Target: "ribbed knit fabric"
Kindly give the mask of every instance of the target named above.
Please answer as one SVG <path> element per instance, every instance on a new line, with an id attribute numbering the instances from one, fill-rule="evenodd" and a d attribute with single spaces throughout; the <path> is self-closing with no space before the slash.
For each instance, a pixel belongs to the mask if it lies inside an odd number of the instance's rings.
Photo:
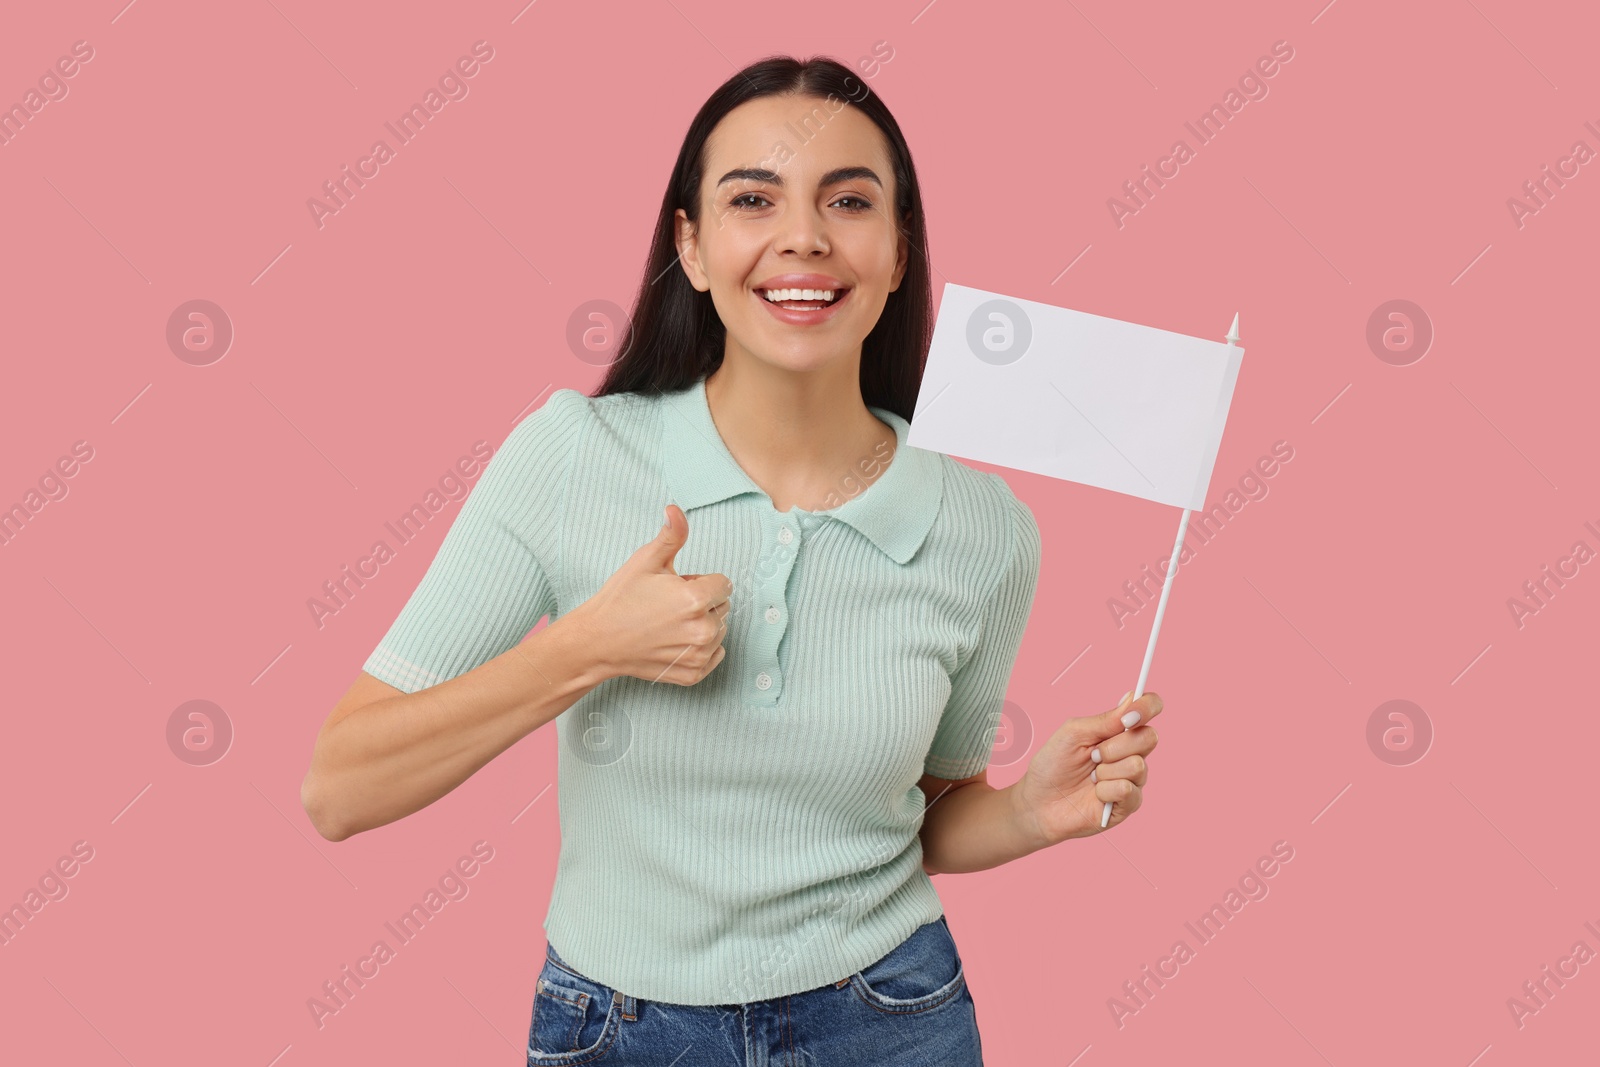
<path id="1" fill-rule="evenodd" d="M 563 388 L 514 428 L 470 495 L 420 583 L 364 669 L 407 693 L 453 678 L 512 648 L 548 613 L 553 620 L 590 597 L 634 551 L 658 535 L 668 501 L 685 509 L 690 535 L 674 561 L 678 574 L 722 572 L 734 582 L 724 661 L 694 687 L 613 677 L 587 693 L 557 719 L 561 851 L 544 929 L 550 942 L 578 971 L 634 997 L 690 1005 L 746 1003 L 829 985 L 881 958 L 944 909 L 921 861 L 922 774 L 958 780 L 988 764 L 1010 674 L 1033 601 L 1042 547 L 1035 519 L 1002 478 L 905 443 L 909 423 L 890 411 L 873 408 L 899 441 L 886 470 L 862 492 L 855 472 L 843 472 L 837 508 L 780 512 L 734 460 L 712 421 L 702 381 L 662 397 L 620 393 L 593 399 Z"/>

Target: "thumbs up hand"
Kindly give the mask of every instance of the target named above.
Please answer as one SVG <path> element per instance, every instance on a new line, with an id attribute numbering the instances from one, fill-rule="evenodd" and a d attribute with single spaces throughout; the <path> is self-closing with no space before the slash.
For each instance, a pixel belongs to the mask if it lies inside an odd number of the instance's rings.
<path id="1" fill-rule="evenodd" d="M 666 520 L 657 536 L 641 547 L 586 601 L 569 614 L 587 635 L 586 643 L 605 677 L 625 676 L 686 686 L 698 683 L 722 661 L 732 583 L 724 574 L 677 575 L 673 560 L 688 538 L 688 519 L 677 505 L 667 505 Z"/>
<path id="2" fill-rule="evenodd" d="M 1068 719 L 1035 753 L 1025 774 L 1014 786 L 1016 813 L 1027 837 L 1039 848 L 1100 832 L 1103 803 L 1114 804 L 1109 826 L 1117 825 L 1140 807 L 1148 773 L 1146 758 L 1157 745 L 1157 734 L 1147 723 L 1164 709 L 1160 696 L 1148 691 L 1134 701 L 1129 693 L 1113 709 L 1099 714 Z"/>

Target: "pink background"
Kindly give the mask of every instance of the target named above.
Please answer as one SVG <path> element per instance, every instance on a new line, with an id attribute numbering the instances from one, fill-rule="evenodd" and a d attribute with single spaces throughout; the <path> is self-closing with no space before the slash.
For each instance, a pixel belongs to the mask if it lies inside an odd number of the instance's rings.
<path id="1" fill-rule="evenodd" d="M 0 36 L 0 104 L 20 99 L 80 39 L 95 55 L 0 153 L 4 222 L 0 506 L 20 501 L 78 440 L 94 454 L 0 554 L 6 624 L 0 904 L 16 902 L 79 840 L 94 856 L 0 953 L 0 1058 L 19 1063 L 275 1064 L 521 1063 L 557 846 L 554 736 L 543 729 L 421 814 L 335 845 L 317 837 L 297 799 L 316 730 L 424 573 L 460 503 L 456 501 L 319 628 L 307 605 L 480 439 L 494 446 L 555 387 L 591 388 L 601 371 L 567 347 L 567 317 L 586 300 L 631 301 L 670 164 L 694 109 L 737 67 L 769 53 L 893 56 L 867 79 L 901 119 L 924 183 L 937 290 L 946 280 L 1218 339 L 1238 311 L 1246 354 L 1210 497 L 1218 502 L 1281 440 L 1294 451 L 1177 581 L 1149 685 L 1167 702 L 1144 809 L 1122 827 L 985 872 L 936 878 L 965 961 L 989 1063 L 1167 1064 L 1215 1054 L 1243 1064 L 1570 1063 L 1593 1060 L 1600 964 L 1589 963 L 1519 1028 L 1506 1003 L 1581 940 L 1600 952 L 1600 870 L 1594 848 L 1592 683 L 1600 575 L 1590 563 L 1519 627 L 1507 602 L 1600 526 L 1594 441 L 1593 244 L 1600 188 L 1592 163 L 1519 227 L 1506 203 L 1600 124 L 1591 15 L 1507 3 L 1168 5 L 894 2 L 815 11 L 714 3 L 243 4 L 23 4 Z M 1102 711 L 1135 682 L 1153 610 L 1116 625 L 1106 603 L 1171 547 L 1176 511 L 1098 490 L 1005 471 L 1044 528 L 1044 574 L 1010 693 L 1038 740 L 1069 716 Z M 305 205 L 479 39 L 495 49 L 469 88 L 319 230 Z M 478 840 L 495 850 L 469 889 L 319 1029 L 306 1004 Z M 227 355 L 205 367 L 178 360 L 164 338 L 174 308 L 213 300 L 236 331 Z M 224 759 L 194 767 L 168 748 L 167 721 L 188 700 L 214 701 L 235 732 Z M 1366 740 L 1373 711 L 1394 698 L 1415 702 L 1435 734 L 1424 759 L 1392 766 Z M 1373 310 L 1395 298 L 1417 303 L 1436 333 L 1424 357 L 1383 361 L 1366 341 Z M 1209 945 L 1185 931 L 1279 840 L 1295 853 Z M 1280 40 L 1294 52 L 1210 145 L 1185 130 Z M 1119 229 L 1106 202 L 1183 136 L 1196 157 Z M 1196 955 L 1119 1027 L 1107 1003 L 1183 937 Z M 1027 765 L 1016 753 L 990 780 L 1010 784 Z"/>

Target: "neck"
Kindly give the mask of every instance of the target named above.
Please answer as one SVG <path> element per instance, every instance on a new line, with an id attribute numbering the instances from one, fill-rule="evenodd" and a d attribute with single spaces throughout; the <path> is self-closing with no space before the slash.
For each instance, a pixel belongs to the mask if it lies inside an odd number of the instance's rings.
<path id="1" fill-rule="evenodd" d="M 796 505 L 806 510 L 828 510 L 858 493 L 883 473 L 896 444 L 894 429 L 873 415 L 860 396 L 859 358 L 814 370 L 793 372 L 751 359 L 727 358 L 705 381 L 706 398 L 717 430 L 737 462 L 782 512 Z"/>

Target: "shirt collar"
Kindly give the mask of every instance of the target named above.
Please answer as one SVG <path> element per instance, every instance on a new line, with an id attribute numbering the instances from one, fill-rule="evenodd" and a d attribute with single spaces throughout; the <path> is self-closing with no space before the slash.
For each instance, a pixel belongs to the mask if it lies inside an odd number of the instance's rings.
<path id="1" fill-rule="evenodd" d="M 849 524 L 897 563 L 905 564 L 912 558 L 925 539 L 937 515 L 942 495 L 942 459 L 940 454 L 906 444 L 910 424 L 891 410 L 868 406 L 871 412 L 895 430 L 896 448 L 888 467 L 868 488 L 832 510 L 817 513 Z M 703 375 L 689 388 L 661 396 L 661 434 L 659 455 L 672 500 L 685 511 L 744 494 L 756 494 L 770 508 L 771 500 L 734 459 L 715 426 L 706 400 Z"/>

